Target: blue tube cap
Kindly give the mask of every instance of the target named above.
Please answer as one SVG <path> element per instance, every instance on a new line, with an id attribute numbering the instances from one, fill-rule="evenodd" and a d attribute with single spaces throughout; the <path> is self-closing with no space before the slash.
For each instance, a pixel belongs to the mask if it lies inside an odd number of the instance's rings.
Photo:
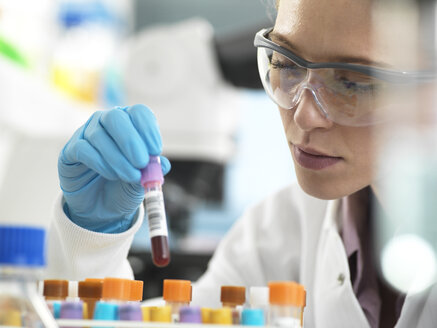
<path id="1" fill-rule="evenodd" d="M 51 302 L 51 303 L 53 307 L 53 315 L 55 319 L 59 319 L 60 318 L 61 302 L 62 301 L 55 301 Z"/>
<path id="2" fill-rule="evenodd" d="M 264 311 L 261 309 L 244 309 L 242 312 L 242 316 L 241 323 L 242 325 L 263 326 L 265 325 L 265 320 Z"/>
<path id="3" fill-rule="evenodd" d="M 118 305 L 113 303 L 105 302 L 97 302 L 96 305 L 94 312 L 94 319 L 97 320 L 118 320 Z"/>

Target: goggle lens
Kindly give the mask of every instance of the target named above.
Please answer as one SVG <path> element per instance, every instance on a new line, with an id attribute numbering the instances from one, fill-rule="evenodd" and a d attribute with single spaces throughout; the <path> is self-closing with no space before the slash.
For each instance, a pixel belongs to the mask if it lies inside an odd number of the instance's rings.
<path id="1" fill-rule="evenodd" d="M 386 107 L 387 104 L 383 104 L 381 95 L 388 92 L 391 87 L 389 83 L 368 75 L 349 70 L 328 68 L 309 69 L 301 67 L 285 56 L 265 47 L 258 47 L 258 63 L 259 71 L 263 85 L 267 93 L 278 106 L 287 109 L 291 109 L 298 105 L 303 92 L 307 89 L 311 91 L 321 111 L 332 121 L 342 125 L 355 126 L 363 126 L 377 123 L 383 120 L 383 113 L 376 109 Z"/>

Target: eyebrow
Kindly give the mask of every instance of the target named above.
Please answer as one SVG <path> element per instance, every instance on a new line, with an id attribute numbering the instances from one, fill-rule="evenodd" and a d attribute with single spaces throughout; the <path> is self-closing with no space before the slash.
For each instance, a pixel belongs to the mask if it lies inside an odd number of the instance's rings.
<path id="1" fill-rule="evenodd" d="M 336 55 L 331 58 L 335 61 L 333 62 L 360 64 L 364 65 L 381 67 L 386 68 L 391 67 L 388 64 L 381 62 L 371 60 L 366 58 L 360 57 L 348 56 Z M 269 38 L 273 41 L 285 46 L 289 50 L 297 54 L 304 59 L 300 54 L 299 49 L 294 45 L 287 39 L 280 34 L 273 32 L 269 32 Z"/>

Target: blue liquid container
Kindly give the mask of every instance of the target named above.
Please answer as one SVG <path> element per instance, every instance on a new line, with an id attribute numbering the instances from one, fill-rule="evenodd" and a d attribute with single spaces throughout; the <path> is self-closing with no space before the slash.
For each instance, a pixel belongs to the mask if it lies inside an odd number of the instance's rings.
<path id="1" fill-rule="evenodd" d="M 33 328 L 56 328 L 58 327 L 44 300 L 37 290 L 37 283 L 41 276 L 42 270 L 45 265 L 45 229 L 21 226 L 0 225 L 0 326 L 19 326 Z"/>

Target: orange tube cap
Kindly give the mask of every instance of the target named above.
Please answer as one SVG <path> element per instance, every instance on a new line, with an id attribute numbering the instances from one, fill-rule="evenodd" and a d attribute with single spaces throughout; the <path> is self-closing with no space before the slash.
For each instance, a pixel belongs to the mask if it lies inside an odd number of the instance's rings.
<path id="1" fill-rule="evenodd" d="M 270 304 L 279 305 L 288 305 L 300 307 L 305 307 L 306 303 L 306 292 L 303 285 L 290 281 L 273 281 L 268 283 L 269 291 L 269 300 Z"/>
<path id="2" fill-rule="evenodd" d="M 127 279 L 115 278 L 104 278 L 103 282 L 102 295 L 102 299 L 107 300 L 111 299 L 113 300 L 128 301 L 131 296 L 131 287 L 132 285 L 131 280 Z"/>
<path id="3" fill-rule="evenodd" d="M 191 302 L 191 281 L 187 280 L 164 279 L 163 284 L 163 298 L 165 301 L 176 302 Z"/>
<path id="4" fill-rule="evenodd" d="M 131 295 L 129 300 L 132 301 L 142 301 L 143 297 L 143 281 L 137 280 L 132 280 L 131 283 Z"/>

